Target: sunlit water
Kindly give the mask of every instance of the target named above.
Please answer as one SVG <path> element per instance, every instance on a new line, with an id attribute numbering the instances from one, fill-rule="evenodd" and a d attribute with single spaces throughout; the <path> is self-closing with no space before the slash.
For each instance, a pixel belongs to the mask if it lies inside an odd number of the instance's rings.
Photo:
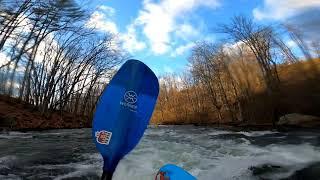
<path id="1" fill-rule="evenodd" d="M 235 132 L 210 128 L 187 126 L 164 126 L 156 128 L 149 128 L 138 146 L 120 162 L 114 175 L 114 180 L 152 180 L 160 167 L 165 164 L 172 163 L 182 167 L 201 180 L 222 179 L 278 179 L 290 176 L 294 172 L 316 162 L 320 162 L 320 132 L 299 132 L 283 133 L 268 131 L 244 132 Z M 91 129 L 79 129 L 77 130 L 54 130 L 42 132 L 34 132 L 24 133 L 12 132 L 8 134 L 0 133 L 0 179 L 100 179 L 102 160 L 91 139 Z M 252 167 L 269 164 L 281 167 L 280 169 L 257 176 L 252 174 Z"/>

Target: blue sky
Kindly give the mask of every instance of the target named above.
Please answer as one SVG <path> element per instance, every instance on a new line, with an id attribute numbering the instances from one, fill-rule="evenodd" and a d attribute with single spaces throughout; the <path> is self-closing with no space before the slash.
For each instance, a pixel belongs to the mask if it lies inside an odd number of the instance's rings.
<path id="1" fill-rule="evenodd" d="M 252 18 L 259 23 L 279 23 L 287 21 L 310 9 L 317 10 L 320 6 L 320 0 L 306 0 L 302 1 L 298 0 L 96 0 L 88 3 L 92 10 L 92 15 L 86 26 L 95 27 L 102 32 L 111 32 L 117 35 L 118 39 L 122 42 L 122 47 L 130 53 L 132 58 L 139 59 L 148 65 L 158 76 L 167 73 L 179 73 L 183 71 L 187 68 L 188 58 L 190 51 L 197 41 L 207 40 L 208 41 L 216 41 L 222 38 L 222 34 L 214 33 L 214 28 L 221 23 L 227 23 L 232 16 L 241 14 Z M 292 42 L 288 41 L 289 46 L 295 46 Z"/>

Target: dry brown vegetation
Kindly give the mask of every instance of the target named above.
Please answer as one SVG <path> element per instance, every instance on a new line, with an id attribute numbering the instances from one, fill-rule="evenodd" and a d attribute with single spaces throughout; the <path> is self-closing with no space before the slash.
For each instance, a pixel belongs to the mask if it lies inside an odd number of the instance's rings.
<path id="1" fill-rule="evenodd" d="M 161 78 L 161 89 L 156 110 L 153 117 L 152 122 L 156 124 L 210 124 L 219 123 L 238 125 L 258 125 L 275 126 L 281 116 L 290 113 L 298 113 L 314 115 L 320 115 L 319 109 L 320 101 L 320 60 L 316 59 L 319 55 L 316 47 L 312 50 L 301 34 L 292 27 L 283 26 L 286 32 L 297 45 L 294 50 L 284 43 L 283 36 L 276 31 L 274 27 L 255 24 L 248 18 L 241 16 L 237 16 L 232 19 L 231 23 L 219 26 L 219 30 L 224 33 L 232 40 L 233 44 L 201 42 L 194 47 L 189 59 L 190 66 L 189 71 L 181 75 L 167 75 Z M 301 61 L 295 53 L 298 48 L 305 57 Z"/>
<path id="2" fill-rule="evenodd" d="M 38 109 L 34 106 L 28 103 L 19 100 L 19 99 L 6 96 L 0 95 L 0 127 L 10 128 L 12 130 L 34 130 L 45 129 L 68 128 L 74 128 L 91 127 L 91 119 L 87 116 L 75 115 L 67 112 L 55 111 L 50 112 L 50 116 L 44 117 Z"/>
<path id="3" fill-rule="evenodd" d="M 212 107 L 209 95 L 205 90 L 203 85 L 193 85 L 187 86 L 185 82 L 173 75 L 169 75 L 163 78 L 161 82 L 162 84 L 157 106 L 153 116 L 152 122 L 156 124 L 214 124 L 219 123 L 244 124 L 271 124 L 272 117 L 270 113 L 271 106 L 269 98 L 265 90 L 265 86 L 259 76 L 257 65 L 250 64 L 246 69 L 250 69 L 251 74 L 244 73 L 241 69 L 241 65 L 231 64 L 232 74 L 237 85 L 237 88 L 242 87 L 246 87 L 235 97 L 228 91 L 228 97 L 230 100 L 233 108 L 235 119 L 232 119 L 230 111 L 228 113 L 227 107 L 222 107 L 222 119 L 220 122 L 218 113 L 216 109 Z M 280 65 L 278 70 L 280 79 L 279 106 L 279 116 L 290 113 L 299 113 L 320 116 L 320 110 L 319 112 L 320 102 L 320 58 L 312 60 Z M 235 104 L 238 102 L 240 107 Z"/>

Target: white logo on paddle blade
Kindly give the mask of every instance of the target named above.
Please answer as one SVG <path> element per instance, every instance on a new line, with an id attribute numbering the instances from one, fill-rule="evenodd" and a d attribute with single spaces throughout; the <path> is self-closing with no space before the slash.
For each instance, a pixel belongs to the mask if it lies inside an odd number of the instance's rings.
<path id="1" fill-rule="evenodd" d="M 135 112 L 136 112 L 137 108 L 137 107 L 136 103 L 138 99 L 137 100 L 138 96 L 137 98 L 137 93 L 131 90 L 130 91 L 126 91 L 126 92 L 123 97 L 123 99 L 124 100 L 120 101 L 120 105 L 124 107 L 129 109 L 130 111 Z"/>
<path id="2" fill-rule="evenodd" d="M 132 104 L 136 103 L 137 101 L 137 96 L 136 92 L 132 91 L 127 91 L 124 96 L 124 99 L 127 103 Z"/>
<path id="3" fill-rule="evenodd" d="M 103 130 L 95 132 L 96 141 L 100 144 L 103 144 L 108 145 L 111 139 L 112 133 L 113 132 L 104 131 L 106 130 Z"/>

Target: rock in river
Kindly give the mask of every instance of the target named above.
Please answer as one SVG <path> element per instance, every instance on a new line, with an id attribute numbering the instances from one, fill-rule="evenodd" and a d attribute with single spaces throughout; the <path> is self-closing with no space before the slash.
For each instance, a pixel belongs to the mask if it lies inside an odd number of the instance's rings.
<path id="1" fill-rule="evenodd" d="M 290 126 L 306 128 L 313 128 L 320 127 L 320 118 L 315 116 L 299 114 L 297 113 L 291 113 L 293 114 L 288 114 L 284 116 L 280 117 L 280 119 L 278 123 L 276 124 L 279 126 Z"/>

